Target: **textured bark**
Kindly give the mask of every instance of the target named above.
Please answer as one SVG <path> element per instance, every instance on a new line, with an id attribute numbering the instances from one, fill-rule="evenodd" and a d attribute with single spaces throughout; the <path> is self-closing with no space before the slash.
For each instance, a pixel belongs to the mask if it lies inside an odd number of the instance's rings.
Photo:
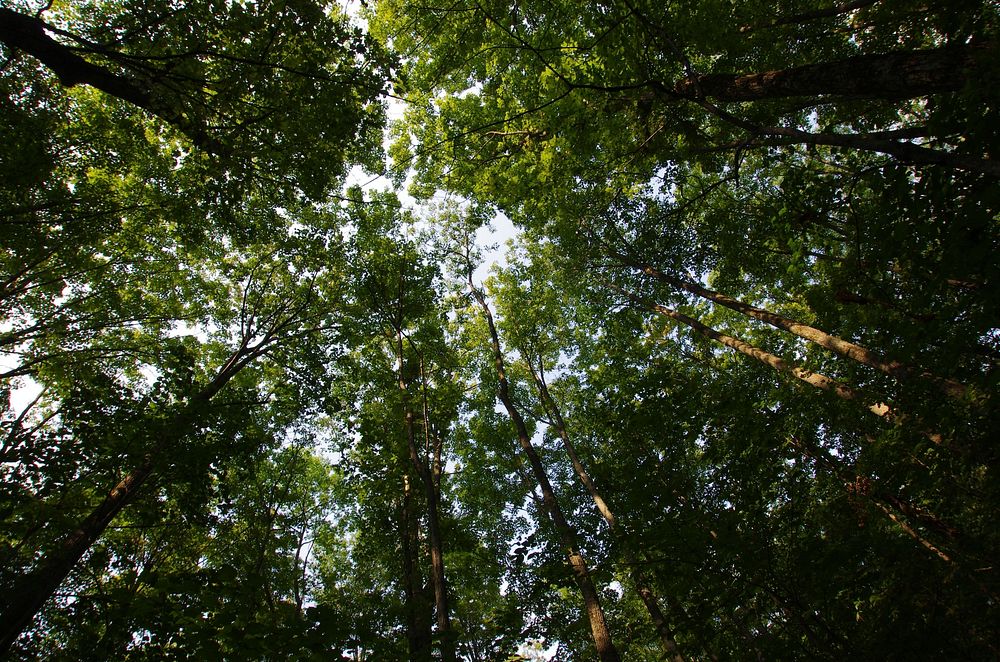
<path id="1" fill-rule="evenodd" d="M 598 656 L 602 662 L 617 662 L 621 659 L 612 641 L 597 591 L 590 576 L 586 561 L 579 551 L 575 531 L 565 518 L 559 505 L 540 458 L 532 445 L 524 420 L 510 396 L 503 357 L 495 324 L 485 296 L 472 284 L 470 275 L 469 285 L 471 292 L 481 306 L 490 334 L 495 367 L 498 379 L 497 394 L 514 424 L 521 448 L 528 461 L 535 479 L 542 492 L 542 502 L 562 541 L 577 584 L 584 598 L 585 608 Z"/>
<path id="2" fill-rule="evenodd" d="M 86 60 L 71 48 L 50 37 L 46 31 L 52 29 L 41 19 L 5 8 L 0 8 L 0 41 L 10 48 L 23 52 L 35 58 L 53 72 L 64 86 L 88 85 L 149 112 L 172 125 L 183 133 L 197 146 L 210 152 L 221 153 L 225 151 L 223 145 L 206 131 L 205 127 L 187 117 L 177 108 L 159 98 L 150 87 L 136 80 L 116 73 Z"/>
<path id="3" fill-rule="evenodd" d="M 680 651 L 670 627 L 660 609 L 657 598 L 641 570 L 637 557 L 624 539 L 625 535 L 608 505 L 580 459 L 570 436 L 558 405 L 548 390 L 540 358 L 537 371 L 529 360 L 528 365 L 538 390 L 541 402 L 551 417 L 576 474 L 589 493 L 597 509 L 613 534 L 620 541 L 625 542 L 622 547 L 629 570 L 630 578 L 656 630 L 667 657 L 671 662 L 684 662 L 684 658 Z"/>
<path id="4" fill-rule="evenodd" d="M 726 307 L 747 316 L 786 331 L 846 358 L 884 373 L 902 382 L 911 381 L 914 377 L 932 383 L 948 396 L 959 399 L 966 395 L 966 386 L 954 380 L 941 378 L 925 371 L 918 371 L 900 362 L 887 359 L 876 352 L 817 328 L 751 305 L 705 287 L 695 282 L 665 273 L 648 264 L 638 262 L 621 253 L 613 254 L 624 263 L 654 278 L 677 288 Z"/>
<path id="5" fill-rule="evenodd" d="M 707 98 L 717 101 L 755 101 L 790 97 L 831 95 L 845 97 L 862 97 L 894 100 L 920 97 L 938 93 L 958 91 L 975 78 L 978 70 L 987 67 L 996 54 L 992 42 L 970 45 L 960 45 L 928 50 L 894 52 L 886 54 L 861 55 L 840 60 L 754 74 L 708 74 L 678 81 L 674 86 L 674 92 L 684 97 Z"/>

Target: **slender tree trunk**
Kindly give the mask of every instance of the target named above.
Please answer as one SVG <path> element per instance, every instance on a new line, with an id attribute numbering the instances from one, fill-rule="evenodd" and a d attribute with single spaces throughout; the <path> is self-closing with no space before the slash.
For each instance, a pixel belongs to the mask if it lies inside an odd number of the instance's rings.
<path id="1" fill-rule="evenodd" d="M 946 92 L 959 91 L 995 58 L 995 49 L 992 41 L 978 44 L 954 45 L 936 49 L 892 52 L 887 54 L 861 55 L 840 60 L 754 74 L 707 74 L 681 80 L 674 85 L 673 92 L 684 97 L 705 98 L 727 102 L 755 101 L 790 97 L 827 95 L 895 100 L 913 98 Z"/>
<path id="2" fill-rule="evenodd" d="M 197 417 L 197 409 L 206 404 L 244 364 L 231 362 L 220 372 L 209 386 L 194 396 L 169 422 L 162 425 L 157 442 L 152 445 L 142 462 L 126 474 L 108 493 L 98 506 L 57 544 L 56 549 L 43 557 L 36 569 L 20 577 L 9 591 L 7 605 L 0 613 L 0 658 L 7 652 L 24 630 L 28 628 L 37 613 L 70 573 L 74 567 L 122 510 L 137 497 L 141 488 L 155 472 L 168 448 L 190 430 Z"/>
<path id="3" fill-rule="evenodd" d="M 894 523 L 906 534 L 931 553 L 948 564 L 954 564 L 952 556 L 928 539 L 906 521 L 906 519 L 924 524 L 954 542 L 958 534 L 955 528 L 943 522 L 938 518 L 889 493 L 882 491 L 872 491 L 867 480 L 860 483 L 839 467 L 837 462 L 823 450 L 812 446 L 797 437 L 792 437 L 791 441 L 805 456 L 813 459 L 821 466 L 836 476 L 845 486 L 851 494 L 867 498 L 873 505 Z M 902 517 L 892 510 L 894 508 Z"/>
<path id="4" fill-rule="evenodd" d="M 618 525 L 617 520 L 581 461 L 569 434 L 557 403 L 552 397 L 547 387 L 541 358 L 539 357 L 537 372 L 529 359 L 525 359 L 537 387 L 541 402 L 552 418 L 553 422 L 576 474 L 591 496 L 597 509 L 607 524 L 612 533 L 622 544 L 631 580 L 652 621 L 668 659 L 674 662 L 684 662 L 684 658 L 680 651 L 673 634 L 659 606 L 657 599 L 641 569 L 636 556 L 625 540 L 625 534 Z"/>
<path id="5" fill-rule="evenodd" d="M 751 305 L 705 287 L 695 282 L 665 273 L 648 264 L 635 261 L 625 254 L 614 252 L 614 256 L 631 267 L 672 286 L 723 306 L 747 316 L 788 332 L 844 357 L 887 374 L 900 381 L 910 381 L 914 376 L 933 383 L 946 394 L 957 399 L 963 398 L 968 390 L 964 385 L 954 380 L 941 378 L 928 372 L 919 372 L 901 362 L 889 360 L 875 352 L 817 328 Z"/>
<path id="6" fill-rule="evenodd" d="M 498 382 L 497 394 L 515 426 L 519 443 L 531 467 L 534 477 L 542 492 L 543 504 L 565 547 L 574 576 L 583 596 L 586 611 L 599 659 L 603 662 L 618 662 L 620 657 L 612 641 L 598 595 L 585 560 L 578 548 L 575 531 L 565 518 L 559 505 L 540 458 L 532 445 L 524 420 L 511 399 L 505 371 L 504 361 L 495 324 L 484 295 L 473 285 L 470 274 L 469 285 L 472 293 L 482 308 L 489 330 Z"/>
<path id="7" fill-rule="evenodd" d="M 433 465 L 428 468 L 426 462 L 422 462 L 423 470 L 422 478 L 424 482 L 428 503 L 429 530 L 432 576 L 434 587 L 437 624 L 439 633 L 442 658 L 443 662 L 453 662 L 457 659 L 456 644 L 451 626 L 448 593 L 443 551 L 443 541 L 440 528 L 440 485 L 442 471 L 441 458 L 443 441 L 440 435 L 434 435 L 432 440 L 423 358 L 421 356 L 420 365 L 425 445 L 433 445 Z"/>
<path id="8" fill-rule="evenodd" d="M 688 316 L 667 307 L 657 304 L 647 304 L 637 297 L 614 286 L 610 286 L 634 302 L 653 311 L 683 324 L 700 334 L 759 361 L 780 373 L 789 375 L 815 388 L 831 392 L 841 399 L 852 401 L 860 399 L 860 394 L 852 388 L 838 381 L 821 374 L 796 366 L 775 355 L 758 348 L 746 342 L 720 332 Z M 888 420 L 896 420 L 896 413 L 885 403 L 876 403 L 866 407 L 874 414 Z"/>
<path id="9" fill-rule="evenodd" d="M 37 613 L 70 573 L 75 565 L 124 507 L 130 503 L 153 472 L 155 465 L 155 456 L 151 454 L 145 461 L 126 475 L 108 494 L 97 508 L 60 542 L 59 547 L 48 555 L 36 570 L 18 579 L 7 595 L 7 605 L 0 614 L 0 656 L 5 654 L 31 622 Z"/>
<path id="10" fill-rule="evenodd" d="M 789 375 L 815 388 L 830 392 L 843 400 L 864 402 L 868 399 L 852 387 L 822 374 L 805 369 L 746 342 L 720 332 L 688 316 L 667 307 L 657 304 L 650 304 L 612 284 L 606 283 L 608 287 L 620 293 L 639 305 L 683 324 L 700 334 L 759 361 L 780 373 Z M 902 424 L 907 423 L 919 423 L 908 416 L 895 411 L 885 403 L 876 402 L 863 405 L 872 413 L 888 421 Z M 944 445 L 944 440 L 941 434 L 918 427 L 917 429 L 929 440 L 938 445 Z"/>

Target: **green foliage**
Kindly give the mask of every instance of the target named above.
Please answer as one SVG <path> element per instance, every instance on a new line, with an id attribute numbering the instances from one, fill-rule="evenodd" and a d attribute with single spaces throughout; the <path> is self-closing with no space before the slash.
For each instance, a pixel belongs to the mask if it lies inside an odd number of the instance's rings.
<path id="1" fill-rule="evenodd" d="M 63 0 L 45 5 L 15 1 L 3 16 L 45 26 L 46 56 L 0 25 L 0 516 L 0 590 L 12 601 L 56 578 L 23 628 L 0 612 L 12 659 L 232 660 L 445 659 L 451 643 L 462 661 L 595 657 L 580 592 L 498 395 L 493 336 L 468 290 L 482 288 L 494 306 L 506 380 L 597 585 L 613 639 L 624 660 L 664 659 L 662 640 L 636 590 L 640 577 L 655 598 L 684 659 L 989 659 L 997 656 L 997 427 L 1000 189 L 997 184 L 997 7 L 981 0 L 832 3 L 629 2 L 587 5 L 531 0 L 433 5 L 377 0 L 357 19 L 312 1 L 167 3 L 124 0 Z M 382 172 L 385 91 L 406 104 L 390 131 L 391 175 L 425 203 L 391 192 L 339 189 L 352 166 Z M 498 212 L 516 223 L 505 261 L 479 282 L 485 250 L 475 239 Z M 841 92 L 880 75 L 874 63 L 885 55 L 903 58 L 891 91 Z M 906 82 L 906 70 L 934 79 L 928 53 L 958 53 L 937 89 Z M 448 629 L 435 605 L 436 551 L 447 577 Z M 729 99 L 717 86 L 763 71 L 744 100 Z M 76 81 L 52 63 L 60 58 L 91 67 Z M 566 453 L 566 437 L 592 482 L 585 487 Z M 616 523 L 596 512 L 592 489 L 600 492 Z"/>

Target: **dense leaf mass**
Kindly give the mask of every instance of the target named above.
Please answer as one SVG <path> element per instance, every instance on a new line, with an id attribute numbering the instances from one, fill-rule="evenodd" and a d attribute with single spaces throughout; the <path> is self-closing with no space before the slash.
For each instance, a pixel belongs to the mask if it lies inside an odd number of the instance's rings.
<path id="1" fill-rule="evenodd" d="M 976 660 L 1000 658 L 998 386 L 1000 355 L 1000 13 L 986 0 L 817 2 L 465 0 L 441 4 L 375 0 L 350 11 L 315 1 L 11 0 L 0 7 L 0 530 L 0 656 L 14 660 L 613 660 Z M 395 190 L 347 186 L 348 173 L 366 171 Z M 493 225 L 513 225 L 501 259 L 489 243 Z"/>

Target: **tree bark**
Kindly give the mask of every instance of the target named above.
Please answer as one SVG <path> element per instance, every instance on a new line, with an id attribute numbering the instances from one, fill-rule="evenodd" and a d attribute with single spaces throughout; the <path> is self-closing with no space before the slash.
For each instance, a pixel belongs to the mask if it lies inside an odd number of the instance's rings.
<path id="1" fill-rule="evenodd" d="M 443 553 L 443 540 L 440 529 L 440 490 L 442 470 L 441 459 L 443 441 L 440 435 L 433 435 L 433 462 L 431 468 L 424 463 L 424 479 L 428 502 L 429 532 L 431 551 L 432 576 L 434 584 L 436 612 L 442 658 L 443 662 L 454 662 L 457 658 L 456 642 L 451 626 L 448 592 Z M 426 378 L 422 356 L 420 362 L 420 369 L 423 394 L 423 418 L 426 442 L 431 442 L 430 421 L 426 392 Z"/>
<path id="2" fill-rule="evenodd" d="M 409 386 L 404 376 L 404 350 L 402 327 L 396 329 L 399 367 L 398 384 L 403 404 L 404 426 L 410 461 L 424 488 L 428 518 L 427 525 L 431 566 L 431 579 L 434 592 L 436 619 L 443 662 L 454 662 L 456 658 L 455 644 L 451 630 L 446 577 L 439 517 L 439 481 L 432 475 L 424 454 L 418 450 L 415 435 L 415 417 L 408 395 Z M 427 414 L 426 399 L 424 397 L 423 418 L 425 437 L 429 437 L 429 422 Z M 439 474 L 439 450 L 436 455 L 435 471 Z M 421 378 L 423 383 L 423 360 L 421 356 Z"/>
<path id="3" fill-rule="evenodd" d="M 403 474 L 403 498 L 400 522 L 400 536 L 403 567 L 403 579 L 405 600 L 406 630 L 409 658 L 411 662 L 429 662 L 432 658 L 432 646 L 430 609 L 424 598 L 423 582 L 419 564 L 419 524 L 414 503 L 414 496 L 409 474 Z"/>
<path id="4" fill-rule="evenodd" d="M 212 153 L 224 153 L 224 147 L 219 141 L 211 136 L 201 124 L 185 116 L 179 109 L 159 99 L 152 89 L 144 84 L 90 62 L 79 55 L 71 48 L 50 37 L 46 31 L 54 29 L 39 18 L 23 14 L 7 8 L 0 8 L 0 41 L 10 48 L 29 54 L 47 67 L 56 75 L 62 85 L 69 87 L 84 84 L 143 109 L 169 123 L 186 135 L 195 145 Z"/>
<path id="5" fill-rule="evenodd" d="M 194 396 L 184 408 L 158 431 L 160 438 L 148 452 L 142 462 L 126 474 L 109 492 L 93 511 L 59 542 L 55 550 L 45 555 L 36 569 L 18 578 L 8 593 L 8 604 L 0 613 L 0 657 L 6 654 L 10 648 L 81 559 L 123 509 L 140 494 L 141 488 L 154 473 L 170 445 L 189 431 L 195 420 L 194 410 L 207 402 L 224 384 L 217 378 L 211 387 Z"/>
<path id="6" fill-rule="evenodd" d="M 857 56 L 835 61 L 751 74 L 707 74 L 681 80 L 674 84 L 673 92 L 683 97 L 695 99 L 705 98 L 725 102 L 757 101 L 791 97 L 828 95 L 899 100 L 962 90 L 995 56 L 994 43 L 985 43 L 948 46 L 943 48 Z"/>
<path id="7" fill-rule="evenodd" d="M 0 658 L 4 657 L 14 643 L 29 626 L 37 613 L 70 573 L 75 565 L 123 509 L 136 498 L 142 487 L 159 468 L 172 444 L 184 437 L 198 419 L 200 412 L 224 387 L 232 378 L 253 361 L 267 353 L 277 341 L 278 334 L 291 323 L 292 317 L 274 320 L 257 343 L 251 344 L 251 338 L 245 335 L 239 348 L 233 353 L 208 384 L 189 399 L 170 420 L 160 424 L 159 428 L 151 432 L 151 436 L 158 436 L 145 455 L 144 459 L 113 487 L 99 505 L 76 527 L 59 542 L 54 551 L 42 557 L 34 570 L 20 577 L 8 592 L 9 602 L 0 612 Z"/>
<path id="8" fill-rule="evenodd" d="M 145 461 L 126 475 L 108 494 L 97 508 L 61 541 L 57 550 L 47 555 L 40 567 L 16 581 L 7 595 L 8 603 L 0 616 L 0 655 L 5 654 L 28 626 L 45 603 L 70 573 L 75 565 L 123 508 L 133 500 L 154 469 L 154 455 L 149 455 Z"/>
<path id="9" fill-rule="evenodd" d="M 639 262 L 622 253 L 613 252 L 614 256 L 629 266 L 643 273 L 677 288 L 726 307 L 747 316 L 786 331 L 846 358 L 884 373 L 902 382 L 911 381 L 914 376 L 932 383 L 948 396 L 958 399 L 963 399 L 967 392 L 967 386 L 954 380 L 942 378 L 925 371 L 920 372 L 900 362 L 890 360 L 866 348 L 817 328 L 751 305 L 705 287 L 695 282 L 665 273 L 648 264 Z"/>
<path id="10" fill-rule="evenodd" d="M 490 333 L 493 355 L 498 381 L 497 390 L 498 396 L 515 426 L 520 446 L 530 465 L 536 481 L 542 492 L 542 502 L 564 545 L 577 584 L 584 598 L 585 607 L 599 659 L 603 662 L 619 662 L 620 658 L 611 638 L 598 594 L 591 577 L 585 559 L 579 551 L 575 531 L 565 518 L 559 505 L 540 458 L 535 450 L 523 419 L 510 396 L 503 357 L 494 320 L 484 295 L 473 285 L 470 274 L 469 283 L 470 290 L 482 309 Z"/>
<path id="11" fill-rule="evenodd" d="M 552 418 L 553 422 L 576 474 L 591 496 L 597 509 L 607 524 L 613 535 L 621 542 L 629 572 L 630 578 L 651 619 L 666 654 L 666 658 L 672 662 L 684 662 L 685 659 L 681 653 L 670 627 L 660 609 L 656 596 L 642 572 L 637 558 L 630 547 L 625 541 L 625 535 L 619 526 L 616 518 L 581 461 L 571 440 L 559 407 L 548 390 L 540 357 L 537 372 L 529 360 L 525 358 L 538 390 L 541 402 Z"/>
<path id="12" fill-rule="evenodd" d="M 830 392 L 843 400 L 854 401 L 865 401 L 860 393 L 848 385 L 819 373 L 814 372 L 788 362 L 781 358 L 746 342 L 720 332 L 684 314 L 658 304 L 648 304 L 638 297 L 608 283 L 610 288 L 622 294 L 635 303 L 687 326 L 698 333 L 759 361 L 780 373 L 789 375 L 815 388 Z M 901 416 L 885 403 L 875 403 L 864 406 L 874 414 L 889 421 L 901 421 Z M 927 437 L 936 443 L 941 443 L 941 436 L 934 433 L 924 433 Z"/>

